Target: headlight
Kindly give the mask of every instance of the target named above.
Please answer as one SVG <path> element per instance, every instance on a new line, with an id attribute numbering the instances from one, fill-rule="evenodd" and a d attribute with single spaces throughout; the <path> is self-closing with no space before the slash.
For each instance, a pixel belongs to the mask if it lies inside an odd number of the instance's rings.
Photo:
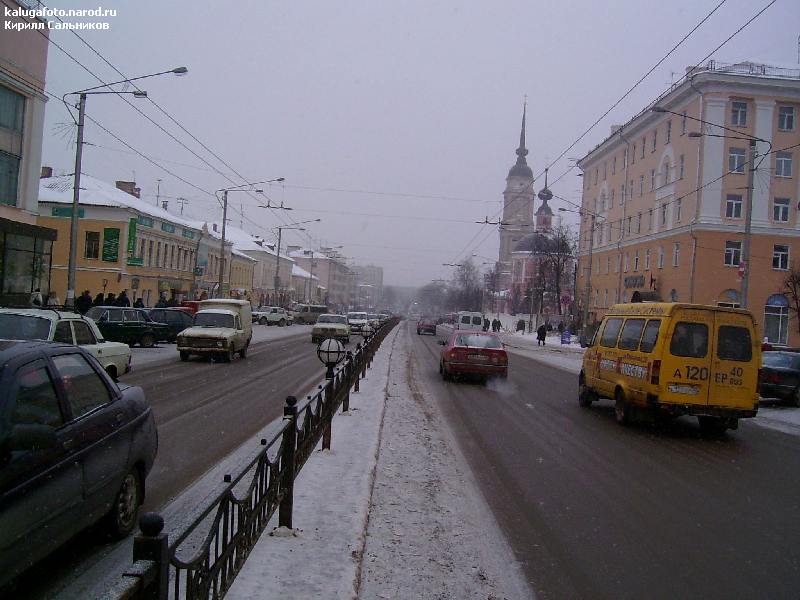
<path id="1" fill-rule="evenodd" d="M 220 348 L 224 347 L 225 343 L 223 340 L 218 340 L 217 343 L 217 347 L 221 347 Z"/>

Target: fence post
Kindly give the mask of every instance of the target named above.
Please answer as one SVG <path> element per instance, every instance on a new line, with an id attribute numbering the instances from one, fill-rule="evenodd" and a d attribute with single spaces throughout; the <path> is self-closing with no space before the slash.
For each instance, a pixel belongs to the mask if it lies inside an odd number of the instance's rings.
<path id="1" fill-rule="evenodd" d="M 297 429 L 297 399 L 293 396 L 287 396 L 284 408 L 284 420 L 290 421 L 283 435 L 282 459 L 283 477 L 282 486 L 285 491 L 279 507 L 279 527 L 292 528 L 293 490 L 295 475 L 295 452 Z"/>
<path id="2" fill-rule="evenodd" d="M 155 565 L 155 571 L 153 580 L 142 589 L 138 597 L 144 600 L 167 600 L 169 583 L 169 554 L 168 535 L 162 532 L 164 524 L 163 518 L 159 514 L 152 512 L 148 512 L 141 515 L 139 522 L 140 533 L 134 536 L 133 553 L 133 563 L 140 560 L 153 561 Z"/>
<path id="3" fill-rule="evenodd" d="M 325 422 L 325 426 L 323 431 L 322 444 L 322 450 L 330 450 L 331 446 L 333 411 L 334 393 L 334 380 L 328 380 L 323 392 L 325 400 L 324 401 L 324 405 L 325 409 L 323 418 Z"/>
<path id="4" fill-rule="evenodd" d="M 352 352 L 348 350 L 346 354 L 343 376 L 343 383 L 346 388 L 345 397 L 343 401 L 343 411 L 345 412 L 349 411 L 350 387 L 352 376 Z"/>

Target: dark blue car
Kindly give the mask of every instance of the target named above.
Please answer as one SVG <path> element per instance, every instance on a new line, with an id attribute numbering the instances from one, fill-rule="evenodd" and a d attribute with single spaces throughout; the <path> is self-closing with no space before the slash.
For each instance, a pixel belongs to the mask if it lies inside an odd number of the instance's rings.
<path id="1" fill-rule="evenodd" d="M 144 498 L 146 477 L 152 466 L 157 452 L 157 433 L 152 411 L 146 402 L 142 388 L 116 384 L 91 355 L 78 346 L 45 342 L 0 340 L 0 586 L 6 583 L 89 525 L 104 519 L 109 531 L 118 538 L 128 535 L 136 526 L 138 509 Z"/>

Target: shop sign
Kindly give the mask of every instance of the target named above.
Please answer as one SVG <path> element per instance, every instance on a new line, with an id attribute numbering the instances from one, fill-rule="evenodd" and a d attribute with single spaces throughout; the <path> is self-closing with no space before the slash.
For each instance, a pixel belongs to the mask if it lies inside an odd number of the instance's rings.
<path id="1" fill-rule="evenodd" d="M 644 275 L 639 275 L 637 276 L 629 276 L 624 278 L 624 282 L 625 288 L 637 288 L 644 287 L 645 283 Z"/>
<path id="2" fill-rule="evenodd" d="M 143 258 L 139 257 L 128 257 L 127 261 L 127 265 L 130 266 L 143 266 Z"/>
<path id="3" fill-rule="evenodd" d="M 139 278 L 131 278 L 131 282 L 130 286 L 132 290 L 138 290 L 140 282 Z"/>
<path id="4" fill-rule="evenodd" d="M 61 217 L 72 218 L 72 206 L 66 206 L 62 207 L 60 206 L 58 207 L 52 207 L 51 212 L 51 216 L 56 217 Z M 78 218 L 84 218 L 85 212 L 83 208 L 79 208 L 78 213 Z"/>
<path id="5" fill-rule="evenodd" d="M 120 230 L 117 228 L 104 228 L 102 252 L 102 261 L 109 262 L 117 262 L 119 258 L 119 244 Z"/>

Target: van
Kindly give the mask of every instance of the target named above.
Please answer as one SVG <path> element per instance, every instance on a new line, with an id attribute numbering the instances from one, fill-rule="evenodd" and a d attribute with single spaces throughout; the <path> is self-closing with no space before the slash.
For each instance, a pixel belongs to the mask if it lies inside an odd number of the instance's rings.
<path id="1" fill-rule="evenodd" d="M 455 329 L 483 329 L 484 318 L 482 312 L 464 311 L 459 311 L 456 315 L 454 326 Z"/>
<path id="2" fill-rule="evenodd" d="M 294 322 L 300 324 L 315 324 L 319 316 L 328 312 L 327 306 L 323 305 L 297 304 L 293 311 Z"/>
<path id="3" fill-rule="evenodd" d="M 602 396 L 615 400 L 615 418 L 621 424 L 627 424 L 637 415 L 652 417 L 690 415 L 697 417 L 702 430 L 715 434 L 737 428 L 739 418 L 750 418 L 756 416 L 758 403 L 758 371 L 761 361 L 761 348 L 752 315 L 746 310 L 682 303 L 635 303 L 614 305 L 603 318 L 585 353 L 579 379 L 579 404 L 585 408 Z"/>
<path id="4" fill-rule="evenodd" d="M 182 361 L 187 361 L 191 355 L 214 356 L 225 362 L 230 362 L 237 353 L 244 360 L 252 338 L 252 323 L 251 306 L 248 301 L 232 299 L 212 299 L 199 301 L 199 310 L 195 314 L 192 326 L 182 331 L 177 337 L 177 350 Z"/>

